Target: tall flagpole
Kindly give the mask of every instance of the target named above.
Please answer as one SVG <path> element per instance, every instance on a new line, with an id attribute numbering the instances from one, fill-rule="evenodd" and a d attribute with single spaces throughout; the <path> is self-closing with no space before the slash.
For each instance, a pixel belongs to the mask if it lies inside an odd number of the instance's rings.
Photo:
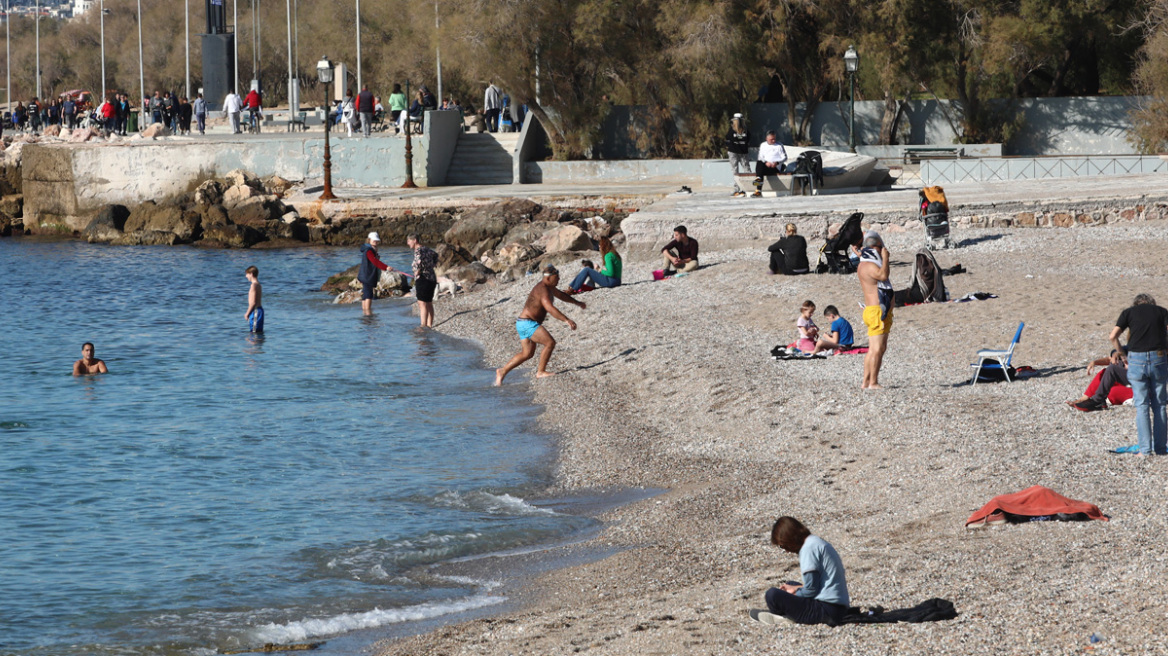
<path id="1" fill-rule="evenodd" d="M 39 102 L 43 102 L 41 84 L 41 73 L 40 58 L 39 35 L 40 7 L 40 0 L 36 0 L 36 8 L 35 6 L 36 16 L 35 20 L 36 28 L 36 96 Z"/>
<path id="2" fill-rule="evenodd" d="M 146 99 L 144 81 L 144 65 L 143 50 L 142 27 L 142 17 L 141 0 L 138 0 L 137 4 L 138 14 L 139 67 L 140 71 L 140 97 L 144 103 Z M 140 122 L 140 126 L 145 126 L 145 105 L 143 109 L 142 121 Z"/>
<path id="3" fill-rule="evenodd" d="M 10 0 L 6 0 L 5 5 L 6 44 L 6 101 L 9 111 L 11 111 L 11 68 L 10 64 L 11 60 L 10 37 Z"/>
<path id="4" fill-rule="evenodd" d="M 186 97 L 189 101 L 191 95 L 190 52 L 190 24 L 189 17 L 190 15 L 189 0 L 185 1 L 185 20 L 186 42 Z"/>
<path id="5" fill-rule="evenodd" d="M 291 131 L 293 123 L 294 117 L 293 113 L 296 108 L 293 105 L 294 86 L 293 67 L 292 17 L 291 0 L 286 0 L 288 47 L 288 78 L 287 82 L 289 110 L 289 117 L 288 130 Z"/>
<path id="6" fill-rule="evenodd" d="M 360 0 L 356 0 L 356 52 L 357 74 L 357 86 L 358 92 L 362 87 L 362 75 L 361 42 L 361 23 Z"/>
<path id="7" fill-rule="evenodd" d="M 439 31 L 440 27 L 439 18 L 439 9 L 438 0 L 435 0 L 435 19 L 436 31 L 435 35 L 436 51 L 436 59 L 437 85 L 438 97 L 437 95 L 438 106 L 441 107 L 444 99 L 442 87 L 442 74 L 440 50 L 440 36 Z"/>
<path id="8" fill-rule="evenodd" d="M 104 40 L 104 0 L 101 0 L 100 7 L 100 23 L 101 57 L 102 83 L 102 96 L 103 102 L 107 95 L 106 83 L 107 79 L 106 72 L 106 62 Z"/>

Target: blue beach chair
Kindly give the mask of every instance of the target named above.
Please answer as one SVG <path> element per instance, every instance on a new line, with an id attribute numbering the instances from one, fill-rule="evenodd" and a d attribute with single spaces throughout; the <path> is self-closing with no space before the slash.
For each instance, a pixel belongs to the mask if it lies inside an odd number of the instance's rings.
<path id="1" fill-rule="evenodd" d="M 1019 342 L 1025 323 L 1020 322 L 1014 337 L 1008 348 L 1004 350 L 983 349 L 977 352 L 978 362 L 971 365 L 974 369 L 972 384 L 976 385 L 979 374 L 983 365 L 988 360 L 992 360 L 988 367 L 1000 367 L 1007 381 L 1012 382 L 1008 372 L 1015 349 Z"/>

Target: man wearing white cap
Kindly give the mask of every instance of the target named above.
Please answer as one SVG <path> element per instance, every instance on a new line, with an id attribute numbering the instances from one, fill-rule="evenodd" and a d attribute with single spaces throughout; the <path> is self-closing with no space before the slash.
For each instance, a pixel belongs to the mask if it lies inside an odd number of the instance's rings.
<path id="1" fill-rule="evenodd" d="M 887 345 L 887 338 L 892 326 L 893 289 L 889 281 L 889 265 L 890 255 L 879 234 L 871 229 L 864 235 L 857 272 L 864 299 L 863 320 L 868 329 L 869 349 L 864 361 L 862 389 L 881 389 L 877 379 Z"/>
<path id="2" fill-rule="evenodd" d="M 364 315 L 370 315 L 376 287 L 380 279 L 380 271 L 394 270 L 380 260 L 376 249 L 381 240 L 377 232 L 370 232 L 366 242 L 361 248 L 361 260 L 357 277 L 358 281 L 362 283 L 362 307 Z"/>
<path id="3" fill-rule="evenodd" d="M 735 190 L 733 196 L 738 197 L 745 196 L 745 192 L 738 184 L 738 172 L 751 173 L 751 168 L 748 155 L 750 140 L 750 132 L 744 127 L 743 114 L 735 113 L 732 118 L 731 127 L 727 134 L 725 142 L 728 150 L 728 156 L 731 167 Z"/>

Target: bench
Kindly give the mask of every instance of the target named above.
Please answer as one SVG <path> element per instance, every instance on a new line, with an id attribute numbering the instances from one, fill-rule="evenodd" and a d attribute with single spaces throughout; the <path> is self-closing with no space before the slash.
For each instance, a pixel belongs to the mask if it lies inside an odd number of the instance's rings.
<path id="1" fill-rule="evenodd" d="M 962 153 L 962 148 L 958 146 L 907 146 L 903 148 L 903 161 L 907 164 L 917 164 L 926 159 L 957 159 L 961 157 Z"/>
<path id="2" fill-rule="evenodd" d="M 298 113 L 294 119 L 291 122 L 289 126 L 289 131 L 294 131 L 298 130 L 303 131 L 307 131 L 307 127 L 306 122 L 307 112 L 303 111 Z"/>

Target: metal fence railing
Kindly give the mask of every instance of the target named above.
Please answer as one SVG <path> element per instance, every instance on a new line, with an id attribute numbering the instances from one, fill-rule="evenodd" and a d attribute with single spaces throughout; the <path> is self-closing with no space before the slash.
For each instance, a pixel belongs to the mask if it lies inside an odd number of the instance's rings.
<path id="1" fill-rule="evenodd" d="M 925 185 L 950 184 L 964 182 L 981 182 L 1110 176 L 1161 173 L 1168 173 L 1168 157 L 1160 156 L 1089 156 L 1067 157 L 1011 158 L 985 158 L 926 160 L 921 162 L 920 177 Z"/>

